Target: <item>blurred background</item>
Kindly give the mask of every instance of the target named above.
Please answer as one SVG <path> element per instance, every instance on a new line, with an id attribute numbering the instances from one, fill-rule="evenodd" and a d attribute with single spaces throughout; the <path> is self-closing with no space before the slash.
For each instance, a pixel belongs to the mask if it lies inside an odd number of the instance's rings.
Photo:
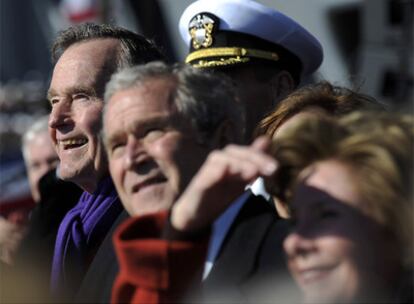
<path id="1" fill-rule="evenodd" d="M 193 0 L 0 0 L 0 215 L 6 216 L 15 208 L 28 206 L 32 203 L 21 152 L 20 138 L 22 133 L 39 117 L 49 112 L 49 106 L 45 98 L 52 70 L 49 48 L 57 32 L 73 24 L 85 22 L 114 23 L 135 31 L 155 40 L 164 50 L 171 62 L 184 60 L 187 49 L 178 33 L 178 21 L 181 13 Z M 413 113 L 413 82 L 414 76 L 413 45 L 414 35 L 413 30 L 414 0 L 256 0 L 259 2 L 279 10 L 296 20 L 317 37 L 323 45 L 325 55 L 323 63 L 319 70 L 310 81 L 326 79 L 336 84 L 358 88 L 363 92 L 374 96 L 396 110 Z"/>

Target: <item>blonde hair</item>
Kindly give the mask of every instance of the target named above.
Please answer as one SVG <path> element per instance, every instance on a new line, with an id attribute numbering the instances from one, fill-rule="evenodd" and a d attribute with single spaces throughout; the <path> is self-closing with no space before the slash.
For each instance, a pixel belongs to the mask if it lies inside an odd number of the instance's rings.
<path id="1" fill-rule="evenodd" d="M 404 252 L 404 259 L 412 258 L 413 218 L 413 163 L 414 121 L 412 116 L 407 115 L 384 113 L 368 113 L 356 112 L 336 121 L 325 117 L 309 117 L 301 119 L 284 134 L 274 141 L 273 154 L 279 162 L 280 168 L 272 181 L 267 184 L 269 192 L 284 201 L 289 201 L 302 171 L 316 162 L 331 159 L 339 161 L 350 168 L 355 175 L 355 183 L 361 199 L 358 205 L 363 213 L 382 225 L 395 235 Z"/>

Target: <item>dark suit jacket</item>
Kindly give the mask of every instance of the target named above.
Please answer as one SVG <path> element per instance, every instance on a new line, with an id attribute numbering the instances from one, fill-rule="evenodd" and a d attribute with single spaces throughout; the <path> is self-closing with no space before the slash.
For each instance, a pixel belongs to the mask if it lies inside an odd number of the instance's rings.
<path id="1" fill-rule="evenodd" d="M 274 294 L 279 298 L 276 291 L 283 288 L 278 278 L 283 277 L 283 286 L 289 281 L 290 286 L 290 278 L 287 274 L 282 246 L 282 242 L 288 231 L 287 221 L 279 219 L 273 206 L 262 198 L 251 195 L 242 208 L 231 227 L 224 241 L 216 261 L 208 277 L 202 284 L 202 294 L 205 302 L 251 303 L 274 302 Z M 118 219 L 101 246 L 84 279 L 76 300 L 79 303 L 109 303 L 112 286 L 119 269 L 112 243 L 112 233 L 121 222 L 128 217 L 124 211 Z"/>
<path id="2" fill-rule="evenodd" d="M 9 299 L 3 299 L 5 303 L 11 302 L 30 303 L 44 303 L 52 301 L 49 297 L 50 274 L 56 237 L 59 226 L 66 213 L 77 203 L 79 198 L 83 191 L 73 183 L 63 181 L 57 178 L 55 170 L 51 170 L 39 180 L 39 185 L 41 200 L 32 211 L 27 234 L 23 240 L 18 252 L 17 252 L 15 265 L 10 269 L 14 272 L 2 276 L 9 279 L 9 284 L 4 290 Z M 25 286 L 25 292 L 22 292 L 21 286 Z"/>
<path id="3" fill-rule="evenodd" d="M 219 254 L 209 275 L 202 284 L 202 291 L 204 302 L 229 303 L 253 303 L 278 302 L 283 303 L 289 299 L 291 292 L 296 293 L 295 285 L 289 274 L 286 266 L 283 248 L 283 241 L 289 230 L 288 222 L 279 217 L 273 205 L 260 196 L 256 196 L 252 194 L 245 203 L 231 227 L 220 250 Z M 289 290 L 289 295 L 285 294 Z"/>
<path id="4" fill-rule="evenodd" d="M 118 217 L 107 234 L 92 262 L 83 280 L 79 290 L 75 298 L 75 303 L 109 303 L 110 301 L 112 286 L 119 269 L 118 263 L 112 241 L 113 233 L 120 224 L 129 217 L 128 213 L 124 210 Z"/>
<path id="5" fill-rule="evenodd" d="M 30 219 L 28 233 L 24 240 L 23 238 L 22 244 L 18 253 L 20 258 L 25 259 L 32 263 L 35 259 L 47 265 L 46 273 L 50 274 L 56 237 L 60 223 L 68 211 L 76 205 L 83 190 L 71 182 L 66 182 L 57 178 L 54 168 L 39 180 L 39 185 L 41 200 L 32 211 Z"/>

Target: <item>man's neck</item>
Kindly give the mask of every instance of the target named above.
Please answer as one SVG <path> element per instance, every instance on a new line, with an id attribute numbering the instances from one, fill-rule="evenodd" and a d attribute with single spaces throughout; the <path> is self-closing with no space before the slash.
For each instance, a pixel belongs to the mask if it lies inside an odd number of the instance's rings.
<path id="1" fill-rule="evenodd" d="M 90 194 L 92 194 L 98 189 L 99 185 L 103 180 L 109 176 L 108 174 L 105 174 L 101 176 L 96 178 L 92 178 L 84 181 L 83 182 L 78 184 L 82 189 Z"/>

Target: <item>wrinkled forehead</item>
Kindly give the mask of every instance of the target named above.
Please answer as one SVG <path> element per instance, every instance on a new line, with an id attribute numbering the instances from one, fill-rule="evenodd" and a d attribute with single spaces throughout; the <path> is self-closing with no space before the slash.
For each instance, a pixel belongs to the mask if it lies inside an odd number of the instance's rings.
<path id="1" fill-rule="evenodd" d="M 117 131 L 114 129 L 119 129 L 131 131 L 157 124 L 164 125 L 172 125 L 176 126 L 185 121 L 177 107 L 175 92 L 175 84 L 165 79 L 156 79 L 148 81 L 123 89 L 116 91 L 105 104 L 104 113 L 104 131 L 106 136 Z"/>
<path id="2" fill-rule="evenodd" d="M 105 84 L 109 81 L 110 76 L 116 71 L 118 54 L 120 45 L 118 40 L 111 38 L 97 39 L 80 42 L 73 45 L 66 49 L 57 62 L 54 68 L 49 91 L 49 95 L 56 93 L 60 93 L 69 88 L 78 86 L 91 87 L 94 91 L 99 92 L 99 95 L 103 95 Z"/>
<path id="3" fill-rule="evenodd" d="M 67 47 L 57 61 L 56 65 L 63 60 L 75 59 L 79 60 L 83 60 L 91 62 L 98 62 L 102 60 L 108 60 L 117 56 L 121 50 L 121 43 L 119 39 L 113 38 L 98 38 L 94 39 L 90 39 L 77 42 Z"/>
<path id="4" fill-rule="evenodd" d="M 128 111 L 129 107 L 135 110 L 145 110 L 150 112 L 155 111 L 157 112 L 162 111 L 176 111 L 178 108 L 176 92 L 176 82 L 173 78 L 159 77 L 157 78 L 150 78 L 135 82 L 125 87 L 121 87 L 113 91 L 105 105 L 105 115 L 118 111 Z"/>

